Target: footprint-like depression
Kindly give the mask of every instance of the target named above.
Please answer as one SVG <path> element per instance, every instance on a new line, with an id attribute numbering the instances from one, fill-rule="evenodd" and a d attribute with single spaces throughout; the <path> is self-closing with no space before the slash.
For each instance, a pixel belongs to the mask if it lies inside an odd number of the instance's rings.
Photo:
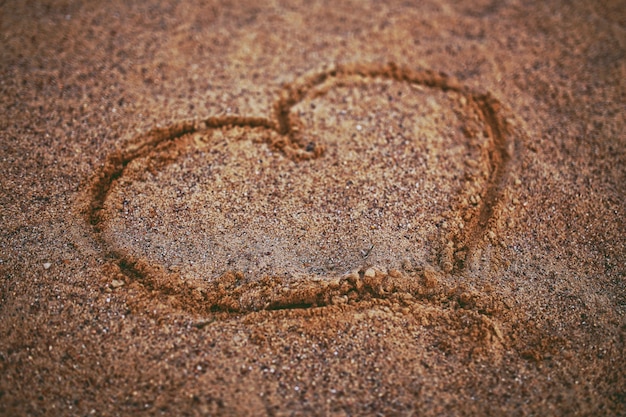
<path id="1" fill-rule="evenodd" d="M 93 234 L 106 251 L 120 281 L 129 282 L 202 310 L 252 311 L 262 309 L 316 306 L 365 297 L 385 297 L 399 290 L 410 293 L 417 283 L 405 271 L 432 265 L 450 274 L 462 274 L 469 255 L 485 233 L 500 196 L 508 159 L 507 146 L 508 126 L 497 101 L 489 94 L 477 92 L 440 73 L 413 70 L 391 64 L 335 66 L 304 77 L 279 92 L 269 118 L 213 117 L 200 121 L 185 122 L 147 132 L 107 157 L 106 163 L 91 183 L 87 216 Z"/>

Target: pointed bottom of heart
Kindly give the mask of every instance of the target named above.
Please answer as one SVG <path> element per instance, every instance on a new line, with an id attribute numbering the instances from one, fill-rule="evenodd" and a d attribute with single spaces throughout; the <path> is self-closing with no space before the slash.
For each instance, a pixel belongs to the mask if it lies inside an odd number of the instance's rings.
<path id="1" fill-rule="evenodd" d="M 365 321 L 377 318 L 400 320 L 404 318 L 423 327 L 438 350 L 454 354 L 457 346 L 470 342 L 474 347 L 471 354 L 498 359 L 507 349 L 514 348 L 529 359 L 538 360 L 561 342 L 550 339 L 548 345 L 542 332 L 525 322 L 525 318 L 516 316 L 513 302 L 485 287 L 478 290 L 456 283 L 453 277 L 432 268 L 407 273 L 393 270 L 386 273 L 370 269 L 358 271 L 341 278 L 330 281 L 292 283 L 287 285 L 278 278 L 266 278 L 258 281 L 242 283 L 242 276 L 230 272 L 201 288 L 189 286 L 177 276 L 140 260 L 123 259 L 119 262 L 110 262 L 107 267 L 107 275 L 127 280 L 123 290 L 131 308 L 159 317 L 167 316 L 177 311 L 199 319 L 195 326 L 200 327 L 216 322 L 244 316 L 251 323 L 276 323 L 276 319 L 300 319 L 304 317 L 319 317 L 315 322 L 332 327 L 341 314 L 363 316 Z"/>
<path id="2" fill-rule="evenodd" d="M 166 300 L 169 306 L 191 313 L 204 315 L 219 312 L 239 313 L 264 310 L 281 310 L 344 305 L 377 300 L 399 304 L 423 303 L 449 306 L 454 305 L 473 310 L 497 310 L 502 308 L 484 306 L 502 302 L 486 294 L 466 290 L 451 276 L 429 267 L 422 270 L 403 272 L 396 270 L 385 271 L 374 268 L 361 269 L 334 279 L 313 279 L 293 282 L 269 276 L 253 281 L 245 280 L 241 272 L 227 272 L 217 279 L 200 284 L 196 281 L 184 282 L 177 273 L 169 273 L 142 260 L 123 257 L 119 260 L 108 264 L 106 273 L 122 281 L 129 281 L 144 293 L 151 294 L 150 298 Z"/>

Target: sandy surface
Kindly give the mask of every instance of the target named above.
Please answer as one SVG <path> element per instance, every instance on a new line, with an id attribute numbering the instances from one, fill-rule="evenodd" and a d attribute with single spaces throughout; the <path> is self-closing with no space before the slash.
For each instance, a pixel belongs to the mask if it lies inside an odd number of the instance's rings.
<path id="1" fill-rule="evenodd" d="M 626 415 L 626 23 L 624 2 L 451 2 L 253 3 L 234 6 L 212 1 L 176 3 L 108 4 L 3 2 L 0 10 L 0 415 Z"/>

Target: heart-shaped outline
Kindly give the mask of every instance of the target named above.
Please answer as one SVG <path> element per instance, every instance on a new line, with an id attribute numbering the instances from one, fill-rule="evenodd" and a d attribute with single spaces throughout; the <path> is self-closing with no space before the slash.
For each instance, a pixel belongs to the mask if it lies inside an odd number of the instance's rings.
<path id="1" fill-rule="evenodd" d="M 156 128 L 138 136 L 124 149 L 113 152 L 107 157 L 101 170 L 91 181 L 85 215 L 95 239 L 107 254 L 110 261 L 107 265 L 125 281 L 133 281 L 152 295 L 168 300 L 170 305 L 192 313 L 206 313 L 218 311 L 244 312 L 265 309 L 302 308 L 327 305 L 346 299 L 349 292 L 353 295 L 352 300 L 371 298 L 387 298 L 409 294 L 422 296 L 432 291 L 432 284 L 421 285 L 394 270 L 388 273 L 360 271 L 335 280 L 303 282 L 288 288 L 282 286 L 279 278 L 266 277 L 258 281 L 240 284 L 242 276 L 237 273 L 228 272 L 203 289 L 194 288 L 174 274 L 124 253 L 104 237 L 101 226 L 104 220 L 102 213 L 113 184 L 122 176 L 129 163 L 168 143 L 174 143 L 180 138 L 188 134 L 216 129 L 243 127 L 267 129 L 276 132 L 283 139 L 269 144 L 293 158 L 305 159 L 320 156 L 320 148 L 306 148 L 298 139 L 298 130 L 291 117 L 291 109 L 316 88 L 329 80 L 355 76 L 388 79 L 457 93 L 464 97 L 478 109 L 485 125 L 486 134 L 491 140 L 488 155 L 489 174 L 477 215 L 471 218 L 453 240 L 456 252 L 468 254 L 446 268 L 453 274 L 461 274 L 465 266 L 465 257 L 469 255 L 485 233 L 502 193 L 507 164 L 510 158 L 507 148 L 507 136 L 510 132 L 510 125 L 502 115 L 500 103 L 488 93 L 479 93 L 443 73 L 436 73 L 428 70 L 416 71 L 390 63 L 385 65 L 367 64 L 338 65 L 304 77 L 284 88 L 273 107 L 273 116 L 269 118 L 231 116 L 211 117 L 201 121 L 186 121 L 163 128 Z"/>

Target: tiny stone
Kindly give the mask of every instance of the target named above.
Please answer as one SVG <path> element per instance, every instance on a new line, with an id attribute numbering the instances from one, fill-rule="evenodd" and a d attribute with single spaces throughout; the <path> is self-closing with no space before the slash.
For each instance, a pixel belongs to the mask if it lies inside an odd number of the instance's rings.
<path id="1" fill-rule="evenodd" d="M 503 335 L 499 327 L 496 323 L 492 323 L 493 328 L 494 332 L 498 339 L 502 341 L 503 339 Z"/>
<path id="2" fill-rule="evenodd" d="M 124 285 L 125 284 L 124 281 L 115 279 L 113 279 L 111 283 L 111 286 L 114 288 L 118 288 Z"/>
<path id="3" fill-rule="evenodd" d="M 410 301 L 414 300 L 414 296 L 409 293 L 399 293 L 398 296 L 400 299 L 406 302 L 410 302 Z"/>
<path id="4" fill-rule="evenodd" d="M 424 279 L 424 283 L 427 288 L 434 288 L 438 285 L 439 281 L 438 274 L 431 266 L 426 266 L 423 273 Z"/>
<path id="5" fill-rule="evenodd" d="M 350 282 L 354 282 L 360 279 L 359 275 L 358 270 L 354 270 L 344 276 L 344 278 L 348 280 Z"/>
<path id="6" fill-rule="evenodd" d="M 339 279 L 335 278 L 329 282 L 329 288 L 332 289 L 337 289 L 340 287 L 341 283 L 341 282 Z"/>
<path id="7" fill-rule="evenodd" d="M 51 267 L 52 264 L 47 262 L 48 263 L 44 263 L 43 266 L 44 269 L 47 270 Z"/>
<path id="8" fill-rule="evenodd" d="M 402 267 L 405 271 L 409 272 L 413 270 L 413 266 L 410 260 L 408 259 L 404 259 L 402 262 Z"/>
<path id="9" fill-rule="evenodd" d="M 399 270 L 395 269 L 391 269 L 389 272 L 389 276 L 391 276 L 393 278 L 399 278 L 403 275 L 402 274 Z"/>
<path id="10" fill-rule="evenodd" d="M 374 278 L 376 275 L 376 273 L 374 269 L 373 268 L 369 268 L 365 271 L 364 276 L 370 278 Z"/>
<path id="11" fill-rule="evenodd" d="M 332 300 L 332 304 L 336 305 L 345 304 L 348 302 L 348 297 L 346 296 L 333 296 L 331 302 Z"/>

